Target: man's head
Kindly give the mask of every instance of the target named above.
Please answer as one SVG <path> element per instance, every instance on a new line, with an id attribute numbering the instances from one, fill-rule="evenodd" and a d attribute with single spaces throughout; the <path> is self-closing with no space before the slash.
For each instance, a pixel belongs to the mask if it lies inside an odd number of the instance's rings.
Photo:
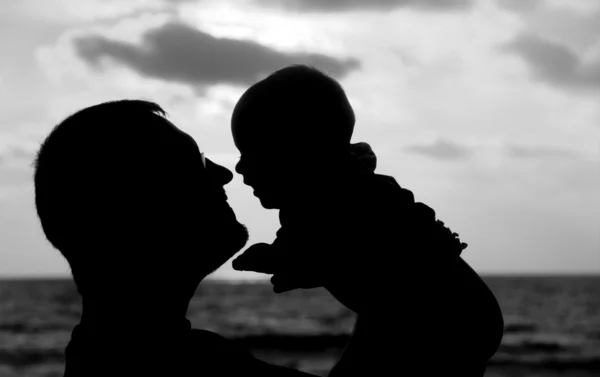
<path id="1" fill-rule="evenodd" d="M 194 140 L 166 119 L 164 111 L 156 104 L 143 101 L 125 100 L 105 103 L 84 109 L 72 115 L 56 126 L 42 144 L 35 162 L 35 204 L 46 237 L 68 260 L 80 293 L 93 295 L 122 293 L 127 294 L 146 288 L 175 289 L 177 294 L 192 295 L 201 279 L 220 266 L 244 246 L 247 240 L 247 231 L 238 221 L 228 204 L 223 186 L 232 180 L 232 172 L 203 158 Z"/>
<path id="2" fill-rule="evenodd" d="M 337 159 L 346 154 L 353 131 L 355 120 L 354 113 L 344 91 L 338 82 L 315 68 L 299 65 L 284 68 L 275 72 L 265 79 L 251 86 L 243 95 L 235 107 L 231 123 L 234 141 L 242 156 L 235 170 L 244 176 L 244 182 L 255 189 L 255 193 L 265 208 L 281 208 L 282 203 L 295 195 L 294 191 L 302 187 L 304 183 L 327 171 Z"/>

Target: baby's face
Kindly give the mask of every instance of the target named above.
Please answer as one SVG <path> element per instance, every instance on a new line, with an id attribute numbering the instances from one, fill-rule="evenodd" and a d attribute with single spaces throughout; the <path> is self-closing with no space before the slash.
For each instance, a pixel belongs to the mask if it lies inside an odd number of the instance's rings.
<path id="1" fill-rule="evenodd" d="M 233 133 L 234 141 L 241 154 L 240 159 L 236 166 L 236 172 L 243 176 L 244 183 L 252 188 L 256 197 L 260 200 L 263 207 L 270 209 L 280 209 L 284 203 L 296 195 L 306 168 L 301 165 L 299 154 L 292 152 L 292 148 L 286 147 L 285 143 L 271 138 L 254 134 L 250 138 L 246 132 L 242 133 L 234 128 Z"/>
<path id="2" fill-rule="evenodd" d="M 274 151 L 250 145 L 240 149 L 241 156 L 239 161 L 236 166 L 236 172 L 243 176 L 244 183 L 254 189 L 253 194 L 260 200 L 263 207 L 270 209 L 279 209 L 285 200 L 286 193 L 289 191 L 287 185 L 288 178 L 286 173 L 285 160 Z"/>

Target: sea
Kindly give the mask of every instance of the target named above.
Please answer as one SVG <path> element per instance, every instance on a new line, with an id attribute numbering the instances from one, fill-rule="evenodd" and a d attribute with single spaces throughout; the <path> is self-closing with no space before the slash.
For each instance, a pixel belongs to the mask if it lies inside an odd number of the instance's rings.
<path id="1" fill-rule="evenodd" d="M 488 365 L 486 377 L 520 376 L 525 377 L 573 376 L 581 377 L 600 376 L 600 276 L 490 276 L 484 278 L 500 303 L 505 320 L 505 332 L 501 346 Z M 257 357 L 276 364 L 287 366 L 325 377 L 341 353 L 355 320 L 354 314 L 340 304 L 323 289 L 299 290 L 280 295 L 273 294 L 269 282 L 224 282 L 214 281 L 203 281 L 189 307 L 188 316 L 194 327 L 213 331 L 239 342 Z M 67 279 L 0 280 L 0 377 L 29 376 L 62 376 L 64 369 L 64 349 L 81 314 L 81 300 L 72 281 Z"/>

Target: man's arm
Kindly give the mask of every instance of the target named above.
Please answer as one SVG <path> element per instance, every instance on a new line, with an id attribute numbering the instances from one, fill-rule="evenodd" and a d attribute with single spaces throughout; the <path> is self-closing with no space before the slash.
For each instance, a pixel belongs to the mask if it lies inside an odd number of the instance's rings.
<path id="1" fill-rule="evenodd" d="M 255 359 L 255 365 L 250 374 L 248 374 L 253 376 L 270 377 L 315 377 L 317 376 L 290 368 L 282 366 L 271 364 L 259 359 Z"/>
<path id="2" fill-rule="evenodd" d="M 213 375 L 238 377 L 239 376 L 276 377 L 315 377 L 313 375 L 290 368 L 268 363 L 255 357 L 251 352 L 234 341 L 226 338 L 218 334 L 205 330 L 194 329 L 193 332 L 193 355 L 198 358 L 197 361 L 196 369 L 205 373 L 201 375 Z"/>

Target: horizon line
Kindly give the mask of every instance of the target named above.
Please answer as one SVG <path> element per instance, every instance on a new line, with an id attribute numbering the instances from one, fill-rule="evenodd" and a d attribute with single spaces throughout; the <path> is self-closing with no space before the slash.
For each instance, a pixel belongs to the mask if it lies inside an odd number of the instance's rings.
<path id="1" fill-rule="evenodd" d="M 554 277 L 587 276 L 600 276 L 600 271 L 583 271 L 579 272 L 569 271 L 560 271 L 548 272 L 538 271 L 520 272 L 484 272 L 478 273 L 479 276 L 484 277 Z M 32 275 L 0 275 L 0 281 L 5 280 L 63 280 L 72 279 L 72 275 L 58 274 L 40 274 Z M 207 277 L 202 281 L 225 282 L 268 282 L 271 277 L 243 278 L 219 277 Z"/>

